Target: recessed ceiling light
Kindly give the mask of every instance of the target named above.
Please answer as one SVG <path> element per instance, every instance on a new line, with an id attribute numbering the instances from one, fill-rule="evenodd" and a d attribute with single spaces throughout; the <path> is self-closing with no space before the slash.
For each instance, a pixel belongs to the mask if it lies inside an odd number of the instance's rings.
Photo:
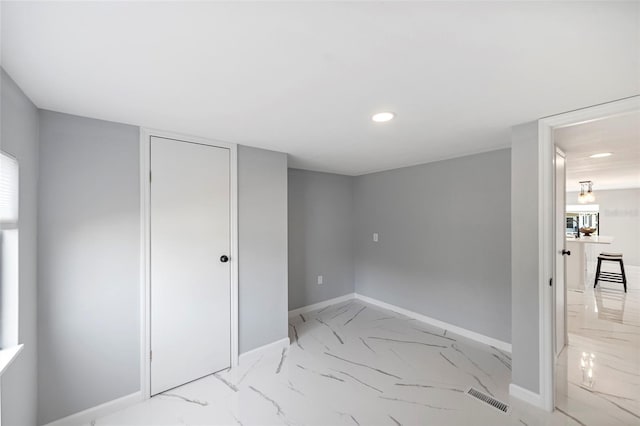
<path id="1" fill-rule="evenodd" d="M 591 155 L 590 158 L 602 158 L 607 157 L 612 155 L 612 153 L 610 152 L 605 152 L 603 153 L 599 153 Z"/>
<path id="2" fill-rule="evenodd" d="M 391 112 L 381 112 L 373 115 L 371 118 L 374 122 L 386 122 L 391 120 L 395 118 L 395 114 Z"/>

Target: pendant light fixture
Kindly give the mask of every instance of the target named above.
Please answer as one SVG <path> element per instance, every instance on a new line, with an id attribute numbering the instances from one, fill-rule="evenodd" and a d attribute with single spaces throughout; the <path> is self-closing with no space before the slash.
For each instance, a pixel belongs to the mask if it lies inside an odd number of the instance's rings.
<path id="1" fill-rule="evenodd" d="M 593 183 L 592 181 L 580 181 L 581 189 L 578 198 L 578 202 L 582 204 L 595 202 L 595 197 L 592 189 Z"/>

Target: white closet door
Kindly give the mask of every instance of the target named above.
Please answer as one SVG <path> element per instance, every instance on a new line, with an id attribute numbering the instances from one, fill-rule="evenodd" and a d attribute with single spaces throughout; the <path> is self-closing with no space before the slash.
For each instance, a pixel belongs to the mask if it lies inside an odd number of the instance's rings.
<path id="1" fill-rule="evenodd" d="M 150 147 L 151 181 L 150 199 L 151 261 L 151 396 L 223 369 L 230 367 L 230 332 L 231 276 L 230 263 L 220 257 L 230 255 L 230 154 L 228 149 L 156 137 L 152 137 Z"/>

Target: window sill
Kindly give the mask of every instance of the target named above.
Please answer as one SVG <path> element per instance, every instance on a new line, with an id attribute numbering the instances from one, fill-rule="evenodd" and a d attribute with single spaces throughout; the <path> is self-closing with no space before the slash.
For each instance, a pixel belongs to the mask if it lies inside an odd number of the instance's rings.
<path id="1" fill-rule="evenodd" d="M 0 378 L 12 362 L 16 359 L 18 355 L 22 350 L 25 345 L 21 344 L 16 346 L 0 350 Z"/>

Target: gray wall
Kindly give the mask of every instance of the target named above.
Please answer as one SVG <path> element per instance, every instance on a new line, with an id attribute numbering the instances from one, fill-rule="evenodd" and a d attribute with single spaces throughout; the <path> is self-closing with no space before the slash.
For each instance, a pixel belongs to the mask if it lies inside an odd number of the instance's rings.
<path id="1" fill-rule="evenodd" d="M 596 202 L 600 207 L 600 234 L 615 237 L 612 245 L 599 246 L 598 250 L 602 251 L 623 253 L 625 265 L 640 266 L 640 189 L 623 189 L 619 190 L 595 190 Z M 578 192 L 568 192 L 567 197 L 567 204 L 577 204 Z"/>
<path id="2" fill-rule="evenodd" d="M 46 111 L 40 111 L 40 167 L 41 181 L 39 226 L 44 230 L 39 236 L 39 281 L 38 422 L 43 424 L 131 393 L 139 391 L 139 128 L 131 126 Z M 240 352 L 287 337 L 287 159 L 285 154 L 239 146 L 239 276 Z"/>
<path id="3" fill-rule="evenodd" d="M 372 297 L 433 318 L 507 342 L 511 342 L 511 326 L 510 163 L 510 150 L 502 150 L 356 177 L 354 189 L 355 209 L 355 289 L 357 293 Z M 373 232 L 379 233 L 379 243 L 372 242 Z"/>
<path id="4" fill-rule="evenodd" d="M 290 310 L 354 292 L 354 263 L 352 237 L 353 229 L 353 178 L 348 176 L 291 169 L 289 169 L 289 306 Z M 323 285 L 317 285 L 317 275 L 323 275 Z"/>
<path id="5" fill-rule="evenodd" d="M 37 386 L 37 288 L 36 262 L 37 258 L 37 193 L 38 171 L 38 112 L 34 105 L 4 71 L 0 69 L 1 115 L 0 119 L 1 125 L 0 148 L 18 159 L 20 171 L 19 230 L 19 326 L 18 335 L 19 343 L 24 344 L 24 349 L 2 377 L 2 425 L 11 426 L 31 426 L 36 424 Z"/>
<path id="6" fill-rule="evenodd" d="M 539 269 L 538 208 L 538 123 L 534 122 L 514 127 L 512 131 L 511 164 L 511 272 L 512 290 L 511 297 L 512 323 L 512 383 L 535 393 L 539 393 L 539 310 Z"/>
<path id="7" fill-rule="evenodd" d="M 39 300 L 38 413 L 39 423 L 43 424 L 131 393 L 139 390 L 139 255 L 140 248 L 139 177 L 139 131 L 137 127 L 46 111 L 40 111 L 40 186 L 39 209 Z"/>
<path id="8" fill-rule="evenodd" d="M 239 344 L 241 353 L 284 338 L 288 337 L 287 298 L 287 154 L 240 146 L 238 150 L 238 202 L 239 224 Z"/>

